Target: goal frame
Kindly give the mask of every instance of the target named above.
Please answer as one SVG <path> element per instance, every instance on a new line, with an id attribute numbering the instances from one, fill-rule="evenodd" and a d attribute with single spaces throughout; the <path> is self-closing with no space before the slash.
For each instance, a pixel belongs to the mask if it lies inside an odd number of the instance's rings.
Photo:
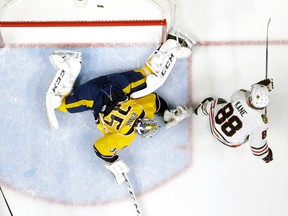
<path id="1" fill-rule="evenodd" d="M 24 19 L 18 17 L 14 19 L 10 17 L 13 17 L 5 10 L 3 13 L 3 8 L 5 9 L 6 6 L 2 7 L 2 10 L 0 10 L 0 47 L 4 47 L 6 43 L 4 39 L 13 38 L 5 35 L 6 29 L 22 29 L 18 34 L 17 38 L 21 38 L 20 37 L 24 29 L 38 29 L 36 28 L 43 29 L 66 29 L 77 28 L 82 30 L 86 28 L 91 28 L 91 29 L 99 27 L 105 28 L 106 27 L 152 27 L 156 28 L 158 25 L 161 29 L 156 31 L 161 31 L 162 35 L 160 37 L 157 34 L 157 38 L 162 38 L 157 42 L 161 43 L 165 41 L 167 32 L 172 25 L 171 21 L 174 21 L 174 18 L 176 7 L 169 8 L 169 15 L 168 20 L 165 16 L 164 10 L 156 1 L 160 2 L 164 0 L 143 0 L 143 2 L 148 2 L 146 3 L 151 5 L 147 8 L 152 7 L 156 7 L 151 10 L 154 12 L 158 10 L 161 15 L 155 15 L 155 13 L 152 15 L 148 13 L 146 17 L 143 18 L 143 14 L 138 16 L 134 11 L 135 16 L 135 20 L 133 15 L 120 15 L 117 11 L 114 18 L 112 14 L 112 19 L 106 19 L 111 17 L 110 16 L 104 17 L 110 12 L 111 14 L 111 8 L 108 6 L 114 6 L 111 2 L 107 1 L 107 12 L 105 4 L 105 9 L 99 9 L 98 17 L 95 19 L 89 17 L 86 21 L 83 17 L 83 11 L 79 10 L 80 15 L 81 15 L 79 19 L 75 19 L 75 13 L 73 18 L 67 20 L 67 13 L 65 13 L 66 17 L 60 19 L 56 17 L 48 18 L 37 18 L 33 17 L 32 20 L 29 16 L 22 18 Z M 24 2 L 24 0 L 12 0 L 9 4 L 6 9 L 9 11 L 18 2 Z M 174 0 L 165 0 L 165 4 L 174 5 L 169 1 L 174 2 Z M 134 28 L 133 32 L 138 31 L 139 28 Z M 99 18 L 99 13 L 103 15 L 105 16 Z M 123 3 L 128 2 L 132 0 L 125 0 Z M 2 13 L 4 14 L 2 21 L 1 19 Z M 141 10 L 138 6 L 137 11 Z M 4 16 L 8 14 L 7 18 Z M 126 5 L 122 7 L 127 7 Z M 166 7 L 165 10 L 168 10 Z M 62 33 L 57 34 L 61 35 Z M 67 2 L 68 0 L 64 0 Z"/>
<path id="2" fill-rule="evenodd" d="M 162 37 L 160 43 L 164 42 L 166 40 L 167 28 L 167 23 L 165 19 L 164 20 L 142 21 L 134 20 L 136 21 L 112 21 L 102 22 L 84 21 L 80 22 L 74 21 L 67 21 L 33 22 L 0 22 L 0 48 L 3 48 L 5 45 L 4 38 L 2 35 L 1 28 L 22 28 L 20 29 L 27 28 L 66 28 L 75 27 L 79 28 L 84 27 L 82 28 L 89 27 L 96 27 L 94 28 L 101 27 L 133 27 L 162 26 Z"/>

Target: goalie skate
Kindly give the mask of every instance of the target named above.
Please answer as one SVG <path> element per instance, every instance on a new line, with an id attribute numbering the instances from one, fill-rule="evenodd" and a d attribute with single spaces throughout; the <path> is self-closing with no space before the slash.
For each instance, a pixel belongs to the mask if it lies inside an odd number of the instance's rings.
<path id="1" fill-rule="evenodd" d="M 181 121 L 187 118 L 193 114 L 193 110 L 192 107 L 178 106 L 177 105 L 176 109 L 170 110 L 166 110 L 163 117 L 165 122 L 166 122 L 165 128 L 167 129 L 171 127 L 176 125 L 177 124 Z"/>
<path id="2" fill-rule="evenodd" d="M 178 59 L 181 59 L 190 57 L 192 53 L 192 48 L 197 42 L 193 39 L 187 34 L 175 27 L 173 27 L 168 34 L 167 39 L 168 40 L 170 39 L 175 40 L 177 41 L 177 45 L 172 51 Z"/>
<path id="3" fill-rule="evenodd" d="M 190 36 L 179 29 L 175 27 L 173 27 L 169 32 L 167 38 L 168 39 L 173 39 L 177 40 L 181 47 L 188 47 L 189 49 L 193 49 L 192 48 L 197 42 L 193 39 Z"/>
<path id="4" fill-rule="evenodd" d="M 57 70 L 62 69 L 66 69 L 67 71 L 67 66 L 66 62 L 71 58 L 77 59 L 80 63 L 82 62 L 81 53 L 80 51 L 68 50 L 56 50 L 58 51 L 54 51 L 54 52 L 50 57 L 49 55 L 49 59 L 52 64 Z"/>

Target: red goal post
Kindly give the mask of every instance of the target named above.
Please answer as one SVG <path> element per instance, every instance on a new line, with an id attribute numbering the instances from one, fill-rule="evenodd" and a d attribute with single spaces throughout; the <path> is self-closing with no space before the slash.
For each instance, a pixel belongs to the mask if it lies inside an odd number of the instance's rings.
<path id="1" fill-rule="evenodd" d="M 0 45 L 6 46 L 30 44 L 46 46 L 54 44 L 74 44 L 86 46 L 92 45 L 95 43 L 132 43 L 136 42 L 147 43 L 158 43 L 162 42 L 167 31 L 173 24 L 176 8 L 174 0 L 48 0 L 1 0 L 0 5 Z"/>

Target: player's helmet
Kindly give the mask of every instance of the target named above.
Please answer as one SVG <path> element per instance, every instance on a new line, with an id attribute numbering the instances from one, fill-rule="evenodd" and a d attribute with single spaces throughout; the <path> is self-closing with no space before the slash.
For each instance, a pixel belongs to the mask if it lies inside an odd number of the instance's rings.
<path id="1" fill-rule="evenodd" d="M 153 119 L 145 118 L 141 119 L 138 119 L 135 125 L 135 128 L 136 132 L 144 138 L 149 137 L 151 137 L 155 135 L 159 132 L 160 128 L 160 127 L 157 122 Z"/>
<path id="2" fill-rule="evenodd" d="M 258 109 L 262 109 L 266 107 L 268 105 L 269 101 L 269 92 L 268 88 L 264 85 L 260 84 L 254 84 L 251 88 L 250 92 L 249 93 L 249 97 L 248 99 L 251 105 L 256 108 Z"/>

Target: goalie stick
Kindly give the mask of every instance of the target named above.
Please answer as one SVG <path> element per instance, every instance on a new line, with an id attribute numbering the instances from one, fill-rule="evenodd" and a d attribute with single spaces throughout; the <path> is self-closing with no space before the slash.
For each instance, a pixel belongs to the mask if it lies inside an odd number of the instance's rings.
<path id="1" fill-rule="evenodd" d="M 1 186 L 0 185 L 0 190 L 5 202 L 7 207 L 9 211 L 11 216 L 13 216 L 13 214 L 11 210 L 7 200 L 5 196 Z"/>
<path id="2" fill-rule="evenodd" d="M 137 216 L 141 216 L 141 212 L 137 201 L 136 198 L 136 197 L 130 182 L 126 173 L 123 173 L 123 175 L 125 179 L 126 184 L 129 192 L 133 200 L 133 203 L 136 209 Z"/>

